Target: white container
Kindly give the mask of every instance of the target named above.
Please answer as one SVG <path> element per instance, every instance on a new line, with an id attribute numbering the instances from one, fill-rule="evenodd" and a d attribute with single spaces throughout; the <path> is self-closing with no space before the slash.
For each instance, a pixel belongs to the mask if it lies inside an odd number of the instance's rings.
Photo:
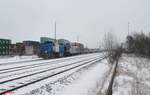
<path id="1" fill-rule="evenodd" d="M 34 53 L 33 50 L 34 52 L 33 46 L 25 46 L 25 54 L 30 55 L 34 54 Z"/>

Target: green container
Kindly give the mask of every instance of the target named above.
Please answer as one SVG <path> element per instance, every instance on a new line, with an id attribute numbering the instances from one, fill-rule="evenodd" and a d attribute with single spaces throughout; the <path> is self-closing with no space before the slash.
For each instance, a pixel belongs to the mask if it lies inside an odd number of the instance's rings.
<path id="1" fill-rule="evenodd" d="M 0 39 L 0 56 L 9 55 L 10 48 L 11 40 L 7 39 Z"/>

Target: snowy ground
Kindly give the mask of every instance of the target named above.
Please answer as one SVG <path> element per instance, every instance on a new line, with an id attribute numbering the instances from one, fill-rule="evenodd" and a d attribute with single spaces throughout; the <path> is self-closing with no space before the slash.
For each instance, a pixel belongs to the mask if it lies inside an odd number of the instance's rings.
<path id="1" fill-rule="evenodd" d="M 150 60 L 147 60 L 149 59 L 139 57 L 131 56 L 130 57 L 126 55 L 125 55 L 120 59 L 120 63 L 119 61 L 116 77 L 114 81 L 113 88 L 113 95 L 149 95 L 150 93 Z"/>
<path id="2" fill-rule="evenodd" d="M 104 80 L 105 82 L 106 76 L 105 76 L 109 71 L 110 67 L 106 60 L 101 61 L 103 62 L 98 62 L 97 64 L 92 67 L 88 68 L 86 72 L 86 70 L 82 72 L 80 77 L 70 85 L 65 88 L 64 91 L 62 91 L 63 94 L 61 95 L 96 95 L 97 93 L 98 88 L 101 86 L 102 88 L 103 84 Z"/>
<path id="3" fill-rule="evenodd" d="M 106 77 L 110 70 L 111 66 L 112 65 L 108 64 L 106 59 L 101 61 L 100 61 L 92 65 L 90 65 L 91 63 L 85 65 L 81 67 L 76 68 L 57 76 L 52 77 L 54 78 L 49 78 L 31 85 L 17 90 L 13 92 L 6 94 L 9 95 L 12 93 L 12 95 L 96 95 L 97 91 L 99 87 L 103 87 Z M 93 56 L 93 53 L 92 55 L 89 55 L 89 57 Z M 94 54 L 94 55 L 98 55 L 99 54 Z M 86 55 L 81 55 L 84 56 Z"/>
<path id="4" fill-rule="evenodd" d="M 31 56 L 23 56 L 19 57 L 21 56 L 8 57 L 1 57 L 0 60 L 0 65 L 12 62 L 16 62 L 27 61 L 33 60 L 42 59 L 37 57 L 39 56 L 33 55 Z"/>
<path id="5" fill-rule="evenodd" d="M 110 68 L 110 66 L 107 62 L 106 60 L 101 61 L 103 62 L 99 62 L 91 66 L 86 66 L 86 67 L 75 70 L 72 71 L 75 73 L 70 73 L 64 74 L 65 76 L 61 78 L 58 78 L 58 80 L 53 81 L 49 79 L 50 80 L 45 80 L 45 83 L 44 81 L 40 83 L 39 82 L 39 86 L 41 83 L 41 86 L 37 88 L 31 89 L 33 90 L 28 90 L 28 92 L 20 95 L 96 95 L 97 89 L 100 86 L 102 86 L 104 81 L 105 81 L 106 77 L 105 77 L 108 72 Z M 23 92 L 21 91 L 20 91 L 15 94 L 17 95 Z"/>
<path id="6" fill-rule="evenodd" d="M 35 83 L 19 89 L 11 92 L 6 95 L 8 95 L 12 94 L 13 95 L 95 95 L 99 87 L 103 87 L 106 77 L 110 70 L 111 65 L 107 63 L 106 59 L 101 61 L 96 62 L 98 60 L 101 59 L 103 55 L 100 53 L 97 53 L 93 54 L 89 54 L 74 56 L 64 58 L 56 59 L 45 60 L 33 61 L 25 62 L 23 61 L 30 60 L 38 58 L 35 56 L 18 58 L 19 57 L 13 57 L 1 59 L 0 60 L 1 65 L 0 66 L 0 82 L 2 82 L 11 79 L 9 82 L 4 83 L 0 84 L 0 88 L 2 92 L 5 89 L 9 89 L 19 85 L 33 81 L 46 75 L 47 76 L 49 75 L 74 66 L 77 66 L 86 62 L 89 64 L 85 64 L 58 75 L 51 78 L 48 78 L 44 80 Z M 13 78 L 17 78 L 22 76 L 27 75 L 38 72 L 43 70 L 47 70 L 50 68 L 58 67 L 59 66 L 74 63 L 72 62 L 77 62 L 76 64 L 68 66 L 67 68 L 62 68 L 51 71 L 46 72 L 32 76 L 30 76 L 15 80 L 12 80 L 13 79 Z M 9 64 L 5 65 L 4 61 L 5 62 L 13 62 L 13 64 Z M 19 63 L 17 62 L 21 62 L 21 64 Z M 87 62 L 90 61 L 91 59 L 91 62 Z M 94 64 L 92 63 L 97 62 Z"/>

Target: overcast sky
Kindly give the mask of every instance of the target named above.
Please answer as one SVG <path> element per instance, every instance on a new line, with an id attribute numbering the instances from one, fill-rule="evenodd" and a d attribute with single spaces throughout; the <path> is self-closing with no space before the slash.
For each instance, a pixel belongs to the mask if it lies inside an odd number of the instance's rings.
<path id="1" fill-rule="evenodd" d="M 130 22 L 130 31 L 141 31 L 141 29 L 146 33 L 150 32 L 150 0 L 0 0 L 0 38 L 8 38 L 13 40 L 13 42 L 25 40 L 39 40 L 40 36 L 45 36 L 49 37 L 54 38 L 54 21 L 57 20 L 57 38 L 64 38 L 74 42 L 77 41 L 77 36 L 79 37 L 79 41 L 83 43 L 89 47 L 92 48 L 98 47 L 100 42 L 102 42 L 102 39 L 105 32 L 112 30 L 113 33 L 117 35 L 119 41 L 124 41 L 127 34 L 128 28 L 128 22 Z"/>

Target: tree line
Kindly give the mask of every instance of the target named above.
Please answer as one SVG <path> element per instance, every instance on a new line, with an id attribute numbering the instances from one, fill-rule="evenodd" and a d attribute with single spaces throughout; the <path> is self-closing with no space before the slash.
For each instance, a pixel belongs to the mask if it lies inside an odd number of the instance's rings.
<path id="1" fill-rule="evenodd" d="M 150 32 L 149 35 L 144 34 L 146 33 L 140 32 L 142 33 L 135 33 L 131 35 L 128 35 L 127 38 L 126 42 L 127 44 L 127 51 L 131 53 L 134 53 L 138 55 L 146 56 L 150 56 Z"/>

